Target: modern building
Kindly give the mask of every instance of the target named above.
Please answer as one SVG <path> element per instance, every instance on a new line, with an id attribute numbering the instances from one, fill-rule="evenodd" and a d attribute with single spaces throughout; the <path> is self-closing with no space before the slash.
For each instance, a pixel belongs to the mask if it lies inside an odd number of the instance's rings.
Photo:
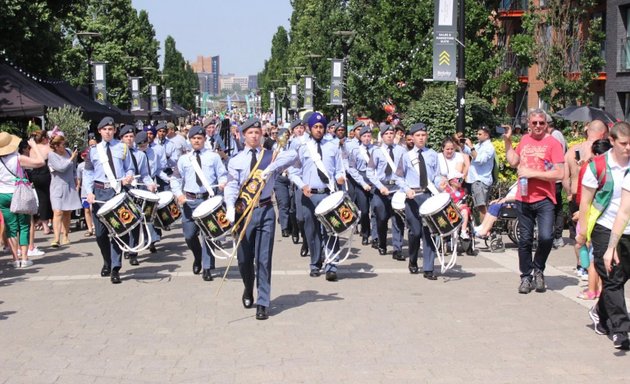
<path id="1" fill-rule="evenodd" d="M 237 91 L 235 90 L 243 91 L 247 91 L 249 88 L 249 78 L 245 76 L 237 76 L 233 74 L 229 74 L 225 75 L 220 75 L 220 87 L 221 91 Z"/>
<path id="2" fill-rule="evenodd" d="M 606 29 L 606 71 L 605 104 L 606 110 L 612 114 L 617 118 L 626 121 L 630 120 L 630 0 L 606 0 L 606 9 L 607 20 Z"/>
<path id="3" fill-rule="evenodd" d="M 207 92 L 209 94 L 215 96 L 220 94 L 220 81 L 219 77 L 220 71 L 220 56 L 207 56 L 207 57 L 199 55 L 196 61 L 191 64 L 193 71 L 197 73 L 200 83 L 199 88 L 201 93 Z"/>
<path id="4" fill-rule="evenodd" d="M 258 87 L 257 75 L 250 75 L 248 78 L 248 89 L 251 90 L 257 89 Z"/>

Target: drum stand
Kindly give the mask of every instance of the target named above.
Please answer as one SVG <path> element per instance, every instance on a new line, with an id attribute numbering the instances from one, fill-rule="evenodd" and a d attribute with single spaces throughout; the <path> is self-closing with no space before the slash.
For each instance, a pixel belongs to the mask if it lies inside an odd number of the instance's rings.
<path id="1" fill-rule="evenodd" d="M 328 238 L 325 245 L 324 250 L 325 259 L 324 260 L 324 264 L 339 264 L 344 262 L 349 257 L 352 240 L 355 234 L 355 229 L 358 225 L 358 220 L 348 228 L 345 232 L 349 232 L 349 236 L 345 241 L 342 248 L 341 243 L 341 239 L 338 233 L 328 233 Z M 336 259 L 345 251 L 345 255 L 342 259 L 338 260 Z M 339 245 L 339 250 L 334 252 L 334 250 L 337 245 Z"/>
<path id="2" fill-rule="evenodd" d="M 435 246 L 436 254 L 441 266 L 441 272 L 442 274 L 453 267 L 456 263 L 457 259 L 457 244 L 459 236 L 459 228 L 452 233 L 448 235 L 434 234 L 431 235 L 431 240 Z M 450 236 L 451 243 L 450 247 L 452 252 L 450 260 L 446 264 L 446 257 L 445 257 L 449 247 L 448 242 Z"/>
<path id="3" fill-rule="evenodd" d="M 116 234 L 109 233 L 109 237 L 119 245 L 120 249 L 124 252 L 137 253 L 145 250 L 149 248 L 153 241 L 153 239 L 150 234 L 150 233 L 146 219 L 143 214 L 143 222 L 139 224 L 140 228 L 139 234 L 138 245 L 135 247 L 131 247 L 127 244 Z M 145 244 L 145 230 L 148 236 Z"/>

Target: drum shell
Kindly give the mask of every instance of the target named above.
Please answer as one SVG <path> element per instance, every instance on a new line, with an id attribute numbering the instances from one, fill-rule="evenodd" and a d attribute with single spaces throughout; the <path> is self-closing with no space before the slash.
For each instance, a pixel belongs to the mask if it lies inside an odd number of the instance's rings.
<path id="1" fill-rule="evenodd" d="M 438 234 L 442 236 L 447 236 L 458 230 L 463 221 L 463 217 L 457 205 L 449 197 L 449 200 L 431 213 L 421 214 L 423 221 L 433 234 Z M 430 203 L 430 198 L 423 203 L 425 204 Z"/>
<path id="2" fill-rule="evenodd" d="M 174 194 L 170 201 L 164 205 L 157 208 L 156 217 L 154 224 L 164 230 L 180 218 L 182 214 L 179 206 L 175 200 Z"/>
<path id="3" fill-rule="evenodd" d="M 354 227 L 354 225 L 357 221 L 360 215 L 360 212 L 357 207 L 352 201 L 348 195 L 344 194 L 343 199 L 335 206 L 322 213 L 315 214 L 317 218 L 329 234 L 341 234 Z M 320 204 L 324 202 L 324 199 Z"/>
<path id="4" fill-rule="evenodd" d="M 159 200 L 152 201 L 147 199 L 142 198 L 142 197 L 131 194 L 131 197 L 134 203 L 137 207 L 144 215 L 146 222 L 152 223 L 155 219 L 157 213 L 157 209 Z"/>
<path id="5" fill-rule="evenodd" d="M 224 204 L 222 204 L 217 206 L 214 210 L 207 213 L 202 216 L 195 216 L 193 213 L 193 220 L 200 229 L 204 237 L 214 240 L 220 239 L 230 232 L 231 226 L 230 222 L 226 219 L 226 210 Z"/>
<path id="6" fill-rule="evenodd" d="M 405 207 L 406 197 L 403 193 L 404 198 L 402 200 L 402 206 L 399 206 L 397 201 L 394 200 L 399 198 L 395 197 L 400 193 L 398 192 L 397 192 L 392 195 L 391 202 L 391 204 L 393 212 L 399 216 L 404 220 L 406 220 Z"/>
<path id="7" fill-rule="evenodd" d="M 129 195 L 125 194 L 125 198 L 117 205 L 110 210 L 103 212 L 98 211 L 97 214 L 98 217 L 108 230 L 110 234 L 118 236 L 124 236 L 141 223 L 141 215 L 140 211 Z"/>

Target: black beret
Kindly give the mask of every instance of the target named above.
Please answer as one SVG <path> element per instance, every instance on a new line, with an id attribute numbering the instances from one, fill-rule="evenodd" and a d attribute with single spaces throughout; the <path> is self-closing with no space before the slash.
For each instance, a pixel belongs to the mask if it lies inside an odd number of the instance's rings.
<path id="1" fill-rule="evenodd" d="M 252 128 L 261 128 L 261 123 L 259 119 L 253 118 L 244 122 L 241 127 L 241 131 L 244 133 L 247 129 Z"/>
<path id="2" fill-rule="evenodd" d="M 409 130 L 409 133 L 413 135 L 415 133 L 419 131 L 423 131 L 426 132 L 427 130 L 427 126 L 423 123 L 416 123 L 411 126 Z"/>
<path id="3" fill-rule="evenodd" d="M 292 130 L 297 126 L 303 124 L 303 122 L 300 118 L 296 119 L 292 122 L 291 123 L 289 128 Z"/>
<path id="4" fill-rule="evenodd" d="M 129 133 L 135 133 L 135 127 L 131 125 L 125 125 L 120 129 L 119 133 L 119 137 L 121 137 L 121 138 L 125 135 Z"/>
<path id="5" fill-rule="evenodd" d="M 145 131 L 141 131 L 136 135 L 134 140 L 137 145 L 143 144 L 148 142 L 148 137 L 146 132 Z"/>
<path id="6" fill-rule="evenodd" d="M 166 130 L 167 126 L 168 125 L 164 122 L 159 122 L 161 123 L 158 123 L 156 127 L 156 131 L 161 130 L 159 129 L 163 129 Z"/>
<path id="7" fill-rule="evenodd" d="M 191 138 L 196 135 L 200 135 L 205 136 L 206 134 L 204 128 L 203 128 L 200 126 L 194 126 L 189 130 L 188 134 L 188 138 Z"/>
<path id="8" fill-rule="evenodd" d="M 97 127 L 98 130 L 106 126 L 114 126 L 114 120 L 112 117 L 108 116 L 106 116 L 100 121 Z"/>

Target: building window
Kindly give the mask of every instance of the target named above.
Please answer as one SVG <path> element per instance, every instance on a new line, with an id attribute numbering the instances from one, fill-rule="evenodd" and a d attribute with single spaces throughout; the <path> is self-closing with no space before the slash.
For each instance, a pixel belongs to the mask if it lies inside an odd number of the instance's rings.
<path id="1" fill-rule="evenodd" d="M 618 93 L 618 97 L 621 103 L 621 105 L 624 117 L 624 120 L 628 121 L 630 118 L 630 92 L 627 92 L 623 93 Z"/>

